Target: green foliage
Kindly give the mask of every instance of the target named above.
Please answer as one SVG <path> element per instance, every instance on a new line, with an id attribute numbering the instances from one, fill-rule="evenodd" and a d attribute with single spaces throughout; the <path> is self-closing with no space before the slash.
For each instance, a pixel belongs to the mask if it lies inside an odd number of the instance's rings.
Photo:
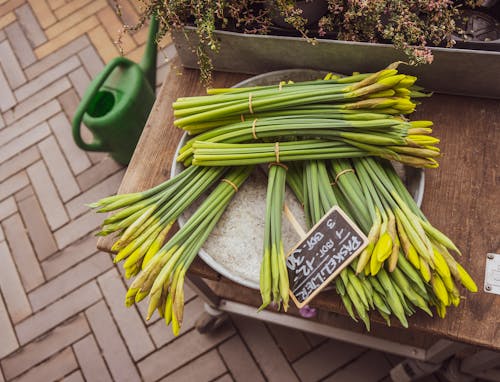
<path id="1" fill-rule="evenodd" d="M 410 64 L 431 63 L 433 58 L 428 45 L 453 47 L 452 33 L 456 31 L 455 19 L 459 16 L 459 5 L 450 0 L 328 0 L 328 11 L 316 24 L 311 25 L 302 15 L 302 11 L 293 0 L 213 0 L 137 0 L 143 9 L 139 23 L 133 26 L 125 26 L 126 31 L 136 31 L 154 14 L 158 15 L 159 23 L 158 41 L 173 29 L 181 29 L 185 24 L 195 25 L 199 43 L 193 49 L 197 55 L 203 82 L 208 85 L 211 79 L 212 65 L 211 55 L 216 54 L 220 46 L 214 35 L 215 29 L 221 29 L 253 34 L 269 34 L 273 15 L 278 10 L 286 23 L 308 41 L 314 43 L 315 39 L 310 36 L 334 38 L 341 40 L 386 43 L 391 43 L 406 54 Z M 467 4 L 473 0 L 465 0 Z"/>

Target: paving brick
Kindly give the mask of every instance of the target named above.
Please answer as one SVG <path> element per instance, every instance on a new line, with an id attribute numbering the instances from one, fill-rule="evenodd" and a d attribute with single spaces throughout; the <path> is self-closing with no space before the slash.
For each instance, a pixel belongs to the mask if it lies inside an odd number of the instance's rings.
<path id="1" fill-rule="evenodd" d="M 199 298 L 197 298 L 185 304 L 184 317 L 180 333 L 180 336 L 194 328 L 196 321 L 204 311 L 204 306 L 203 301 Z M 148 327 L 148 329 L 157 348 L 159 348 L 175 340 L 176 338 L 172 332 L 171 327 L 166 327 L 164 320 L 159 320 Z"/>
<path id="2" fill-rule="evenodd" d="M 143 323 L 135 307 L 127 308 L 124 304 L 124 299 L 127 290 L 123 284 L 120 275 L 116 269 L 112 269 L 107 272 L 98 278 L 98 283 L 114 318 L 129 350 L 134 360 L 140 359 L 155 350 L 155 348 Z M 110 258 L 103 254 L 99 255 L 104 256 L 108 259 Z"/>
<path id="3" fill-rule="evenodd" d="M 67 348 L 49 359 L 38 366 L 31 369 L 21 376 L 13 380 L 16 382 L 29 382 L 52 381 L 60 380 L 63 377 L 79 367 L 71 348 Z"/>
<path id="4" fill-rule="evenodd" d="M 35 110 L 26 116 L 22 118 L 15 123 L 5 128 L 0 131 L 0 145 L 6 144 L 11 140 L 20 135 L 26 132 L 34 126 L 35 126 L 46 120 L 61 110 L 61 108 L 57 100 L 52 100 L 43 106 Z"/>
<path id="5" fill-rule="evenodd" d="M 77 370 L 65 377 L 60 381 L 64 382 L 85 382 L 85 380 L 80 370 Z"/>
<path id="6" fill-rule="evenodd" d="M 235 381 L 231 376 L 230 374 L 225 374 L 220 377 L 214 380 L 213 382 L 233 382 Z"/>
<path id="7" fill-rule="evenodd" d="M 103 160 L 97 164 L 86 170 L 77 176 L 77 181 L 82 191 L 86 191 L 103 180 L 107 178 L 111 175 L 115 173 L 125 166 L 119 164 L 109 157 L 108 157 Z"/>
<path id="8" fill-rule="evenodd" d="M 279 325 L 271 324 L 267 324 L 267 325 L 278 345 L 282 351 L 285 355 L 288 361 L 292 362 L 310 350 L 311 346 L 303 333 L 293 329 Z"/>
<path id="9" fill-rule="evenodd" d="M 39 149 L 46 164 L 56 187 L 63 202 L 65 202 L 69 200 L 80 193 L 79 187 L 54 137 L 50 136 L 38 144 Z"/>
<path id="10" fill-rule="evenodd" d="M 77 175 L 92 165 L 86 153 L 76 145 L 73 139 L 71 129 L 71 125 L 64 113 L 60 113 L 49 120 L 49 124 L 66 158 L 73 173 Z"/>
<path id="11" fill-rule="evenodd" d="M 144 48 L 144 46 L 140 46 L 131 51 L 126 54 L 126 57 L 132 61 L 136 62 L 140 62 L 140 61 L 143 56 Z"/>
<path id="12" fill-rule="evenodd" d="M 72 219 L 90 210 L 86 205 L 105 197 L 116 193 L 126 170 L 121 170 L 83 193 L 73 199 L 66 204 L 67 211 L 71 219 Z"/>
<path id="13" fill-rule="evenodd" d="M 26 82 L 26 78 L 22 69 L 16 57 L 8 40 L 4 40 L 0 45 L 0 63 L 4 71 L 7 75 L 7 81 L 9 82 L 11 89 L 15 89 Z"/>
<path id="14" fill-rule="evenodd" d="M 226 373 L 226 368 L 216 350 L 213 350 L 206 354 L 205 354 L 191 362 L 187 365 L 174 372 L 161 380 L 161 382 L 189 382 L 193 381 L 202 382 L 209 382 L 225 373 Z"/>
<path id="15" fill-rule="evenodd" d="M 113 266 L 113 264 L 107 255 L 103 253 L 98 253 L 93 256 L 79 263 L 79 264 L 63 273 L 29 293 L 28 296 L 34 311 L 38 311 L 83 284 L 93 279 Z"/>
<path id="16" fill-rule="evenodd" d="M 102 60 L 96 51 L 92 46 L 88 46 L 88 47 L 79 52 L 78 54 L 83 65 L 91 78 L 95 78 L 102 70 L 104 68 L 104 64 Z"/>
<path id="17" fill-rule="evenodd" d="M 38 60 L 34 64 L 30 66 L 25 69 L 25 73 L 28 79 L 32 79 L 40 75 L 59 63 L 76 54 L 90 44 L 89 40 L 87 36 L 83 35 L 69 42 L 64 46 L 63 46 L 53 53 L 48 55 L 42 59 Z"/>
<path id="18" fill-rule="evenodd" d="M 45 42 L 47 39 L 35 16 L 32 11 L 31 7 L 27 4 L 26 4 L 14 10 L 21 26 L 32 46 L 36 47 L 37 46 Z"/>
<path id="19" fill-rule="evenodd" d="M 33 79 L 28 83 L 17 89 L 14 93 L 19 102 L 31 96 L 55 81 L 69 73 L 80 66 L 80 62 L 77 57 L 73 56 L 62 62 L 56 65 L 42 74 L 37 77 Z"/>
<path id="20" fill-rule="evenodd" d="M 16 192 L 20 190 L 29 184 L 29 180 L 24 172 L 20 172 L 15 175 L 0 183 L 0 201 L 10 196 Z"/>
<path id="21" fill-rule="evenodd" d="M 0 16 L 0 28 L 2 29 L 16 21 L 16 16 L 13 12 L 9 12 L 3 16 Z"/>
<path id="22" fill-rule="evenodd" d="M 17 104 L 13 110 L 13 114 L 12 118 L 16 120 L 20 118 L 41 106 L 47 102 L 47 100 L 51 100 L 56 97 L 60 94 L 71 88 L 71 84 L 67 78 L 62 78 L 52 83 L 30 97 Z"/>
<path id="23" fill-rule="evenodd" d="M 73 345 L 73 348 L 82 372 L 87 381 L 100 382 L 111 382 L 112 380 L 103 358 L 95 340 L 92 335 L 89 335 Z"/>
<path id="24" fill-rule="evenodd" d="M 19 214 L 16 214 L 3 221 L 2 225 L 10 248 L 11 254 L 17 267 L 18 272 L 25 290 L 28 292 L 40 285 L 45 281 L 35 254 L 27 235 Z"/>
<path id="25" fill-rule="evenodd" d="M 97 13 L 102 8 L 107 6 L 106 0 L 96 0 L 88 3 L 87 5 L 82 7 L 76 12 L 69 14 L 58 22 L 54 24 L 49 28 L 45 30 L 46 35 L 49 39 L 53 39 L 57 36 L 74 28 L 82 20 Z"/>
<path id="26" fill-rule="evenodd" d="M 4 241 L 5 239 L 5 235 L 1 226 L 0 224 L 0 241 Z"/>
<path id="27" fill-rule="evenodd" d="M 263 323 L 246 317 L 235 317 L 233 320 L 245 342 L 254 356 L 265 376 L 266 380 L 273 381 L 298 381 L 297 377 L 281 352 L 279 348 Z"/>
<path id="28" fill-rule="evenodd" d="M 102 297 L 97 284 L 93 281 L 78 289 L 21 322 L 15 326 L 15 329 L 20 343 L 24 345 L 49 330 L 57 326 L 61 323 L 95 303 Z"/>
<path id="29" fill-rule="evenodd" d="M 62 6 L 66 4 L 66 1 L 64 0 L 48 0 L 49 7 L 53 10 L 55 10 Z"/>
<path id="30" fill-rule="evenodd" d="M 133 25 L 137 23 L 139 19 L 138 17 L 138 13 L 135 7 L 131 5 L 131 3 L 127 1 L 121 1 L 120 4 L 120 10 L 121 16 L 120 16 L 123 23 L 129 25 Z"/>
<path id="31" fill-rule="evenodd" d="M 112 59 L 117 56 L 119 56 L 119 52 L 116 46 L 115 46 L 103 27 L 99 25 L 87 33 L 94 46 L 105 63 L 107 63 Z"/>
<path id="32" fill-rule="evenodd" d="M 392 367 L 390 363 L 384 357 L 383 353 L 375 351 L 369 351 L 360 357 L 352 362 L 346 367 L 336 372 L 323 381 L 328 382 L 355 382 L 359 381 L 370 382 L 376 382 L 388 375 Z"/>
<path id="33" fill-rule="evenodd" d="M 90 332 L 90 329 L 83 313 L 73 319 L 63 323 L 48 333 L 41 339 L 30 343 L 22 347 L 15 353 L 1 361 L 1 366 L 7 379 L 11 379 L 23 373 L 30 368 L 67 347 L 82 338 Z"/>
<path id="34" fill-rule="evenodd" d="M 328 340 L 328 341 L 303 357 L 293 364 L 294 369 L 301 380 L 306 379 L 312 381 L 316 381 L 327 376 L 334 371 L 345 365 L 357 357 L 366 350 L 361 347 L 333 340 Z"/>
<path id="35" fill-rule="evenodd" d="M 7 38 L 5 33 L 2 28 L 0 31 L 0 42 L 5 40 Z"/>
<path id="36" fill-rule="evenodd" d="M 45 29 L 57 21 L 52 11 L 45 0 L 28 0 L 28 1 L 32 8 L 34 13 L 39 21 L 41 27 Z"/>
<path id="37" fill-rule="evenodd" d="M 120 37 L 120 32 L 123 27 L 123 22 L 119 18 L 115 11 L 110 7 L 106 7 L 98 12 L 97 15 L 101 23 L 106 31 L 113 41 L 117 41 Z M 128 34 L 122 33 L 120 41 L 121 41 L 119 48 L 124 55 L 130 52 L 136 48 L 136 44 L 132 37 Z"/>
<path id="38" fill-rule="evenodd" d="M 1 164 L 0 165 L 0 182 L 1 182 L 22 170 L 39 159 L 40 159 L 40 153 L 36 147 L 31 147 L 24 151 L 20 152 L 9 160 Z"/>
<path id="39" fill-rule="evenodd" d="M 149 25 L 147 25 L 145 26 L 136 32 L 132 34 L 132 36 L 137 45 L 142 45 L 146 43 L 148 38 L 148 33 Z"/>
<path id="40" fill-rule="evenodd" d="M 24 0 L 2 0 L 4 1 L 0 1 L 0 16 L 2 16 L 12 11 L 24 3 Z"/>
<path id="41" fill-rule="evenodd" d="M 69 221 L 69 219 L 62 203 L 58 195 L 54 185 L 45 166 L 42 161 L 39 161 L 27 168 L 28 174 L 36 194 L 44 211 L 48 223 L 51 229 L 54 230 L 60 227 Z"/>
<path id="42" fill-rule="evenodd" d="M 69 75 L 70 80 L 79 97 L 82 98 L 87 88 L 90 83 L 90 78 L 84 68 L 81 67 L 71 72 Z"/>
<path id="43" fill-rule="evenodd" d="M 263 381 L 265 380 L 259 369 L 245 345 L 239 336 L 235 336 L 219 346 L 219 351 L 226 364 L 235 380 L 244 382 L 245 381 Z"/>
<path id="44" fill-rule="evenodd" d="M 0 359 L 8 355 L 17 349 L 19 346 L 10 318 L 4 303 L 1 294 L 0 297 L 0 326 L 2 329 L 2 339 L 0 342 Z M 0 376 L 0 381 L 2 378 Z"/>
<path id="45" fill-rule="evenodd" d="M 20 190 L 21 191 L 16 192 L 14 196 L 17 203 L 18 203 L 34 195 L 34 192 L 31 186 L 30 187 L 29 185 Z"/>
<path id="46" fill-rule="evenodd" d="M 1 163 L 11 158 L 20 152 L 31 146 L 44 138 L 50 134 L 50 129 L 47 123 L 44 122 L 34 128 L 15 138 L 11 140 L 6 144 L 2 146 L 2 150 L 0 152 L 0 163 Z"/>
<path id="47" fill-rule="evenodd" d="M 52 53 L 70 42 L 76 38 L 91 30 L 97 26 L 99 22 L 95 16 L 91 16 L 77 24 L 72 26 L 72 28 L 68 30 L 64 33 L 62 33 L 46 42 L 45 44 L 41 45 L 35 49 L 35 54 L 38 59 L 40 59 Z"/>
<path id="48" fill-rule="evenodd" d="M 8 197 L 10 198 L 3 200 L 5 201 L 0 202 L 0 221 L 17 212 L 17 205 L 13 197 Z"/>
<path id="49" fill-rule="evenodd" d="M 109 311 L 103 301 L 87 309 L 86 314 L 100 348 L 110 370 L 111 374 L 116 381 L 139 381 L 141 380 L 133 362 L 121 337 Z"/>
<path id="50" fill-rule="evenodd" d="M 5 123 L 1 114 L 0 112 L 0 130 L 4 128 L 5 127 Z M 0 36 L 1 38 L 1 34 L 0 32 Z"/>
<path id="51" fill-rule="evenodd" d="M 54 232 L 54 236 L 59 249 L 63 249 L 64 248 L 76 240 L 97 229 L 101 225 L 103 218 L 102 216 L 92 211 L 90 211 L 83 215 L 72 221 L 58 230 Z"/>
<path id="52" fill-rule="evenodd" d="M 128 0 L 128 2 L 132 5 L 135 10 L 135 11 L 138 15 L 143 10 L 143 6 L 139 3 L 133 0 Z"/>
<path id="53" fill-rule="evenodd" d="M 2 293 L 11 319 L 14 324 L 22 320 L 31 314 L 31 308 L 26 295 L 15 265 L 6 242 L 0 242 L 0 261 L 2 265 L 0 268 L 0 289 Z"/>
<path id="54" fill-rule="evenodd" d="M 79 97 L 74 89 L 70 89 L 59 96 L 58 99 L 65 113 L 69 120 L 72 120 L 80 101 Z M 71 126 L 70 129 L 71 131 Z"/>
<path id="55" fill-rule="evenodd" d="M 145 382 L 154 381 L 168 374 L 174 370 L 188 363 L 193 359 L 215 347 L 235 333 L 234 327 L 228 322 L 221 326 L 215 332 L 201 335 L 195 329 L 179 337 L 172 343 L 158 350 L 138 363 L 138 367 Z"/>
<path id="56" fill-rule="evenodd" d="M 75 2 L 76 1 L 67 2 L 56 10 L 55 9 L 54 13 L 58 19 L 62 19 L 71 14 L 74 13 L 81 8 L 92 1 L 93 0 L 82 0 Z"/>
<path id="57" fill-rule="evenodd" d="M 32 48 L 18 22 L 14 22 L 5 28 L 6 33 L 12 47 L 22 67 L 24 68 L 30 65 L 36 61 L 36 58 Z"/>
<path id="58" fill-rule="evenodd" d="M 49 227 L 37 198 L 34 196 L 29 196 L 18 203 L 20 212 L 37 256 L 39 260 L 45 259 L 57 251 L 57 246 L 53 238 Z"/>
<path id="59" fill-rule="evenodd" d="M 13 107 L 16 103 L 16 101 L 5 76 L 3 72 L 0 67 L 0 94 L 3 94 L 0 98 L 0 111 L 5 111 Z"/>
<path id="60" fill-rule="evenodd" d="M 61 273 L 77 264 L 84 259 L 88 258 L 93 254 L 97 252 L 96 243 L 96 238 L 92 235 L 88 235 L 88 236 L 80 240 L 74 242 L 61 251 L 55 254 L 44 261 L 41 264 L 43 271 L 47 279 L 51 279 Z"/>

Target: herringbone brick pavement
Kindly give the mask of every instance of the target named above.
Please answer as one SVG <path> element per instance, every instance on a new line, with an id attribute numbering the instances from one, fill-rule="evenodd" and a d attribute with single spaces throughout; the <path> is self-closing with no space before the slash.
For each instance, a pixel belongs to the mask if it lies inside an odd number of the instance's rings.
<path id="1" fill-rule="evenodd" d="M 201 335 L 194 329 L 194 322 L 203 310 L 202 301 L 191 291 L 187 290 L 185 322 L 180 336 L 176 339 L 160 320 L 145 321 L 144 307 L 126 309 L 122 304 L 127 285 L 108 254 L 97 252 L 94 233 L 103 218 L 87 210 L 85 204 L 115 192 L 125 171 L 105 154 L 83 152 L 72 141 L 70 120 L 88 83 L 119 50 L 114 43 L 122 23 L 113 9 L 114 0 L 0 0 L 0 381 L 158 381 L 318 381 L 372 381 L 387 380 L 387 373 L 395 359 L 381 353 L 245 318 L 234 318 L 213 334 Z M 136 61 L 140 59 L 146 36 L 146 29 L 133 36 L 124 36 L 121 48 L 126 56 Z M 164 57 L 174 57 L 175 51 L 168 38 L 158 59 L 158 86 L 170 68 Z M 122 16 L 128 25 L 137 19 L 137 2 L 121 0 Z"/>

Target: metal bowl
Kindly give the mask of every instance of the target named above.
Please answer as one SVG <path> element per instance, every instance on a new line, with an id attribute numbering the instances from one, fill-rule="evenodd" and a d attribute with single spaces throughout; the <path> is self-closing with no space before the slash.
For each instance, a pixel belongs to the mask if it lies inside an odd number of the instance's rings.
<path id="1" fill-rule="evenodd" d="M 259 276 L 263 245 L 264 223 L 266 200 L 267 179 L 265 173 L 257 167 L 235 196 L 208 239 L 200 250 L 199 255 L 210 267 L 223 276 L 237 283 L 253 289 L 259 289 Z M 252 77 L 233 86 L 242 87 L 277 84 L 281 81 L 304 81 L 322 78 L 326 72 L 314 70 L 293 69 L 270 72 Z M 423 170 L 400 165 L 396 168 L 419 207 L 422 201 L 425 181 Z M 286 253 L 300 240 L 300 236 L 293 228 L 286 216 L 283 220 L 283 233 L 282 237 Z M 304 227 L 306 226 L 303 210 L 291 191 L 287 189 L 285 198 L 285 202 L 298 222 Z M 184 213 L 178 219 L 180 226 L 184 225 L 201 202 L 193 205 Z M 171 170 L 172 177 L 181 172 L 185 167 L 174 160 Z M 190 137 L 185 133 L 180 141 L 175 154 L 176 158 L 180 149 Z"/>

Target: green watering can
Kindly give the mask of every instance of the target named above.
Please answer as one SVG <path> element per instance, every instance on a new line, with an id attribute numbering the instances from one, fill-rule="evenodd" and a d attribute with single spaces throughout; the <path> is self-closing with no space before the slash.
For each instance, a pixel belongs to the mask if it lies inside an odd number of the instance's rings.
<path id="1" fill-rule="evenodd" d="M 119 163 L 128 164 L 130 160 L 153 105 L 155 98 L 156 64 L 157 51 L 155 39 L 158 26 L 156 18 L 152 16 L 148 40 L 143 58 L 139 65 L 123 57 L 114 58 L 91 83 L 85 93 L 77 109 L 72 122 L 73 137 L 77 145 L 84 150 L 91 151 L 107 151 Z M 83 141 L 80 129 L 82 121 L 93 134 L 93 140 L 90 144 Z"/>

